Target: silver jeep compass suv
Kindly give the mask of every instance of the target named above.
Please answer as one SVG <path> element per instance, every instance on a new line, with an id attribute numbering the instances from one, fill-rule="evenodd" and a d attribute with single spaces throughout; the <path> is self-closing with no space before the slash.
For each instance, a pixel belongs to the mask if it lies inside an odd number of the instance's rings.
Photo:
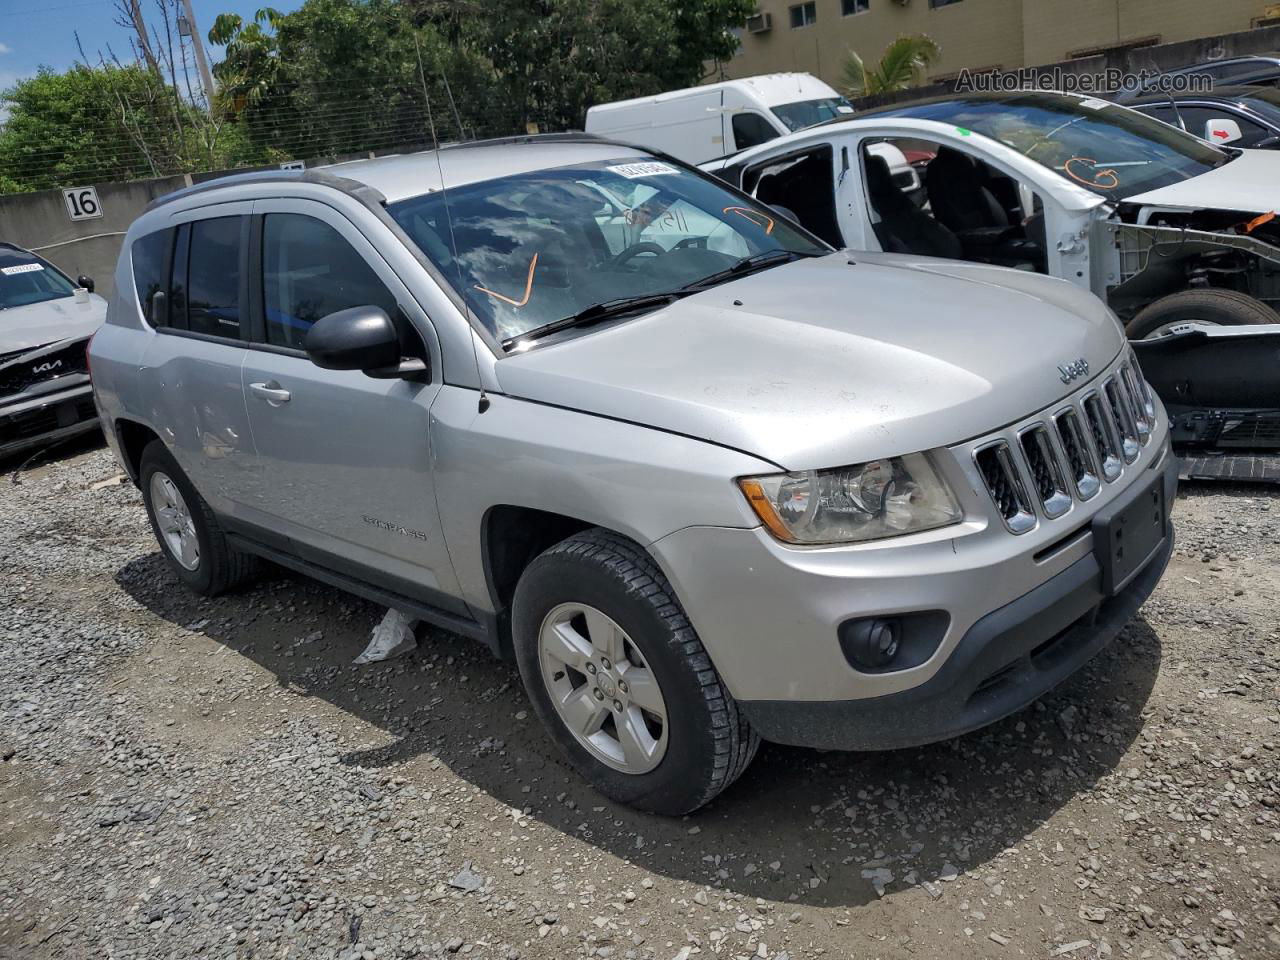
<path id="1" fill-rule="evenodd" d="M 480 640 L 515 659 L 535 709 L 574 766 L 609 797 L 671 815 L 696 809 L 735 781 L 761 740 L 862 751 L 918 744 L 976 729 L 1024 706 L 1077 669 L 1112 639 L 1155 587 L 1173 546 L 1168 514 L 1177 481 L 1164 412 L 1143 381 L 1114 316 L 1093 296 L 1061 281 L 984 265 L 835 251 L 754 199 L 673 160 L 612 142 L 567 136 L 476 144 L 298 172 L 240 175 L 163 197 L 130 228 L 118 268 L 116 299 L 91 351 L 96 396 L 114 451 L 141 489 L 159 543 L 179 580 L 208 595 L 248 577 L 260 556 Z"/>

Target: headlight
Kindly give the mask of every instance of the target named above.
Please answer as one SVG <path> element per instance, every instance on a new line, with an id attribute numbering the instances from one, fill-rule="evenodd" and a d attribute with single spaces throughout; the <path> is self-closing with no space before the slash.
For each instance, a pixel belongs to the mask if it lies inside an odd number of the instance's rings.
<path id="1" fill-rule="evenodd" d="M 901 535 L 955 523 L 963 517 L 954 495 L 925 454 L 912 454 L 842 468 L 741 478 L 738 483 L 755 512 L 773 535 L 784 542 L 796 544 L 826 544 L 864 541 Z"/>

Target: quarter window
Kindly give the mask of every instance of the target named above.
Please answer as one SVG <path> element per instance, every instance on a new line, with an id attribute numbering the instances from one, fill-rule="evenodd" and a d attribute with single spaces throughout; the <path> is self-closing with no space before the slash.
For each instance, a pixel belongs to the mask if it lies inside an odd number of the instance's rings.
<path id="1" fill-rule="evenodd" d="M 192 222 L 190 226 L 190 242 L 186 292 L 188 329 L 193 332 L 217 336 L 239 338 L 241 326 L 240 297 L 241 217 L 223 217 Z"/>
<path id="2" fill-rule="evenodd" d="M 357 306 L 378 306 L 395 320 L 398 313 L 396 300 L 369 265 L 335 229 L 320 220 L 299 214 L 270 214 L 265 217 L 263 240 L 263 297 L 267 342 L 279 346 L 303 350 L 306 333 L 317 320 L 333 312 Z"/>
<path id="3" fill-rule="evenodd" d="M 793 29 L 814 24 L 816 20 L 816 2 L 811 1 L 789 7 L 790 25 Z"/>
<path id="4" fill-rule="evenodd" d="M 776 130 L 761 116 L 755 113 L 746 112 L 733 115 L 732 127 L 736 148 L 740 150 L 767 142 L 779 136 Z"/>
<path id="5" fill-rule="evenodd" d="M 168 258 L 172 248 L 173 230 L 165 229 L 148 234 L 133 243 L 131 257 L 136 292 L 144 319 L 153 326 L 167 324 L 167 317 L 158 317 L 154 308 L 154 295 L 165 288 L 165 272 L 168 266 Z"/>

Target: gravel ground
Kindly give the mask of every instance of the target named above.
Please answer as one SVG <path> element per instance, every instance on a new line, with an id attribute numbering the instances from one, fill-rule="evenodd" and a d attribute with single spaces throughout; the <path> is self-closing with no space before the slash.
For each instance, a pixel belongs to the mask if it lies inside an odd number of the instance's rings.
<path id="1" fill-rule="evenodd" d="M 1274 490 L 1189 486 L 1177 504 L 1180 546 L 1161 588 L 1108 652 L 1042 702 L 982 732 L 932 747 L 881 754 L 831 754 L 766 746 L 743 779 L 708 809 L 680 821 L 642 815 L 602 800 L 575 777 L 541 733 L 512 667 L 453 634 L 429 632 L 413 655 L 385 664 L 350 666 L 382 611 L 327 587 L 281 574 L 214 602 L 185 593 L 163 565 L 132 486 L 107 483 L 118 471 L 105 450 L 80 447 L 53 463 L 0 479 L 0 957 L 495 957 L 733 958 L 1280 957 L 1280 572 L 1280 498 Z"/>

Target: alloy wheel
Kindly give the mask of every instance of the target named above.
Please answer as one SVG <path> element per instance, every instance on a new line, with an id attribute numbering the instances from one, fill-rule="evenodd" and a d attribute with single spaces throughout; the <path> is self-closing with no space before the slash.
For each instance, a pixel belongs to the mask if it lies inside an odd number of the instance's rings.
<path id="1" fill-rule="evenodd" d="M 563 603 L 552 609 L 544 619 L 539 632 L 539 656 L 542 678 L 556 712 L 574 737 L 591 755 L 613 769 L 629 774 L 644 774 L 660 764 L 668 744 L 667 708 L 658 681 L 636 644 L 616 622 L 596 608 L 580 603 Z"/>

